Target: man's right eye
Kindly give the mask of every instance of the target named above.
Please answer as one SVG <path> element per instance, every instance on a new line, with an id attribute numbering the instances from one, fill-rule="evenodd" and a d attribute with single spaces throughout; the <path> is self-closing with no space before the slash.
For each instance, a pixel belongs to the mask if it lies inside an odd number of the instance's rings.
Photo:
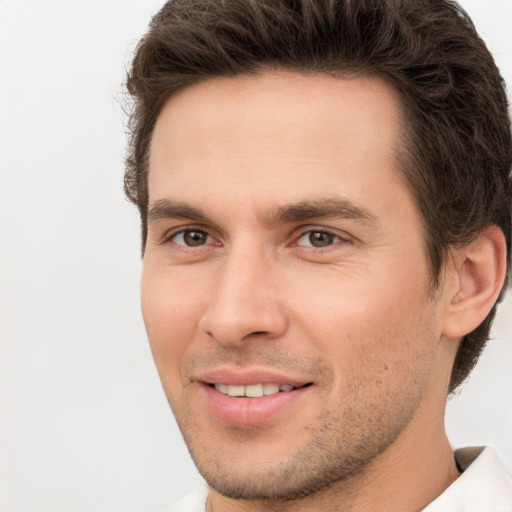
<path id="1" fill-rule="evenodd" d="M 195 229 L 186 229 L 172 235 L 169 240 L 180 246 L 191 247 L 195 247 L 202 246 L 208 243 L 211 243 L 213 239 L 207 232 L 201 230 Z"/>

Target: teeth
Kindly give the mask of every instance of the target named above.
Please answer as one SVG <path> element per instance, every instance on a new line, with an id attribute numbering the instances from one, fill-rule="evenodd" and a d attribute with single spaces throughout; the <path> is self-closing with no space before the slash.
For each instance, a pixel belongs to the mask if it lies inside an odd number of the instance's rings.
<path id="1" fill-rule="evenodd" d="M 262 384 L 256 384 L 254 385 L 249 385 L 245 387 L 245 396 L 250 397 L 259 397 L 263 396 L 264 393 Z"/>
<path id="2" fill-rule="evenodd" d="M 224 384 L 217 384 L 215 387 L 217 390 L 225 394 L 228 394 L 228 386 Z"/>
<path id="3" fill-rule="evenodd" d="M 251 397 L 256 398 L 275 394 L 281 391 L 290 391 L 296 389 L 291 385 L 280 385 L 272 383 L 266 383 L 264 384 L 256 384 L 245 386 L 240 386 L 221 384 L 215 384 L 214 386 L 216 390 L 224 394 L 235 397 Z"/>
<path id="4" fill-rule="evenodd" d="M 263 387 L 263 394 L 266 395 L 270 395 L 275 394 L 279 392 L 279 385 L 275 384 L 264 384 Z"/>
<path id="5" fill-rule="evenodd" d="M 245 396 L 245 386 L 233 386 L 229 385 L 228 387 L 227 385 L 227 392 L 229 396 L 237 397 L 241 397 Z"/>

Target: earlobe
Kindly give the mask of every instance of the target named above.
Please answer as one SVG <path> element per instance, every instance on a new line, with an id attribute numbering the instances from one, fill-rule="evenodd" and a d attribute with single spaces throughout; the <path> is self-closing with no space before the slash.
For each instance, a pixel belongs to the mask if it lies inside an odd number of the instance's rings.
<path id="1" fill-rule="evenodd" d="M 449 281 L 455 284 L 447 291 L 448 295 L 442 333 L 449 338 L 459 338 L 474 330 L 485 318 L 497 300 L 505 280 L 506 268 L 506 242 L 503 232 L 496 226 L 488 226 L 477 238 L 467 245 L 453 250 L 453 261 L 448 271 L 453 279 Z"/>

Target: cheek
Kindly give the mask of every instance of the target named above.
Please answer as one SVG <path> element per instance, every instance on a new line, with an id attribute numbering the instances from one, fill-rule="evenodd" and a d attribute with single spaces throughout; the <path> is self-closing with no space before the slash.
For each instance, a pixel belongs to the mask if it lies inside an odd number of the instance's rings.
<path id="1" fill-rule="evenodd" d="M 308 292 L 296 290 L 293 296 L 297 297 L 295 318 L 300 322 L 300 329 L 315 346 L 316 350 L 337 368 L 336 375 L 339 385 L 345 386 L 351 378 L 364 375 L 374 381 L 385 377 L 391 379 L 420 354 L 431 351 L 436 337 L 437 324 L 428 311 L 430 308 L 426 298 L 426 288 L 424 277 L 408 281 L 412 285 L 397 287 L 395 282 L 404 282 L 405 276 L 399 277 L 395 274 L 396 279 L 386 279 L 381 276 L 367 276 L 363 279 L 344 277 L 340 279 L 326 279 L 319 288 L 308 287 Z"/>
<path id="2" fill-rule="evenodd" d="M 143 317 L 154 360 L 161 377 L 167 379 L 177 374 L 177 369 L 195 335 L 202 305 L 191 287 L 182 285 L 164 272 L 155 272 L 150 265 L 145 265 L 142 276 L 141 289 L 141 300 Z"/>

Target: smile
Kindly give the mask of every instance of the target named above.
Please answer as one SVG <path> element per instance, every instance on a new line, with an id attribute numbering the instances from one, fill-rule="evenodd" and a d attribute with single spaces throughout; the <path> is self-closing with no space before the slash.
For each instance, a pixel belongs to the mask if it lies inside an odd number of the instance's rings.
<path id="1" fill-rule="evenodd" d="M 211 384 L 211 386 L 221 393 L 233 397 L 246 397 L 255 398 L 272 395 L 282 392 L 288 392 L 299 388 L 289 384 L 264 383 L 266 384 L 238 385 L 232 385 L 222 384 Z"/>
<path id="2" fill-rule="evenodd" d="M 284 383 L 279 384 L 275 382 L 258 383 L 253 380 L 251 384 L 242 384 L 239 379 L 235 384 L 213 383 L 203 382 L 202 387 L 206 401 L 206 410 L 216 418 L 224 423 L 242 425 L 246 426 L 264 423 L 280 416 L 287 415 L 293 416 L 297 411 L 294 405 L 308 396 L 314 387 L 312 381 L 305 384 L 295 382 L 294 384 Z"/>

